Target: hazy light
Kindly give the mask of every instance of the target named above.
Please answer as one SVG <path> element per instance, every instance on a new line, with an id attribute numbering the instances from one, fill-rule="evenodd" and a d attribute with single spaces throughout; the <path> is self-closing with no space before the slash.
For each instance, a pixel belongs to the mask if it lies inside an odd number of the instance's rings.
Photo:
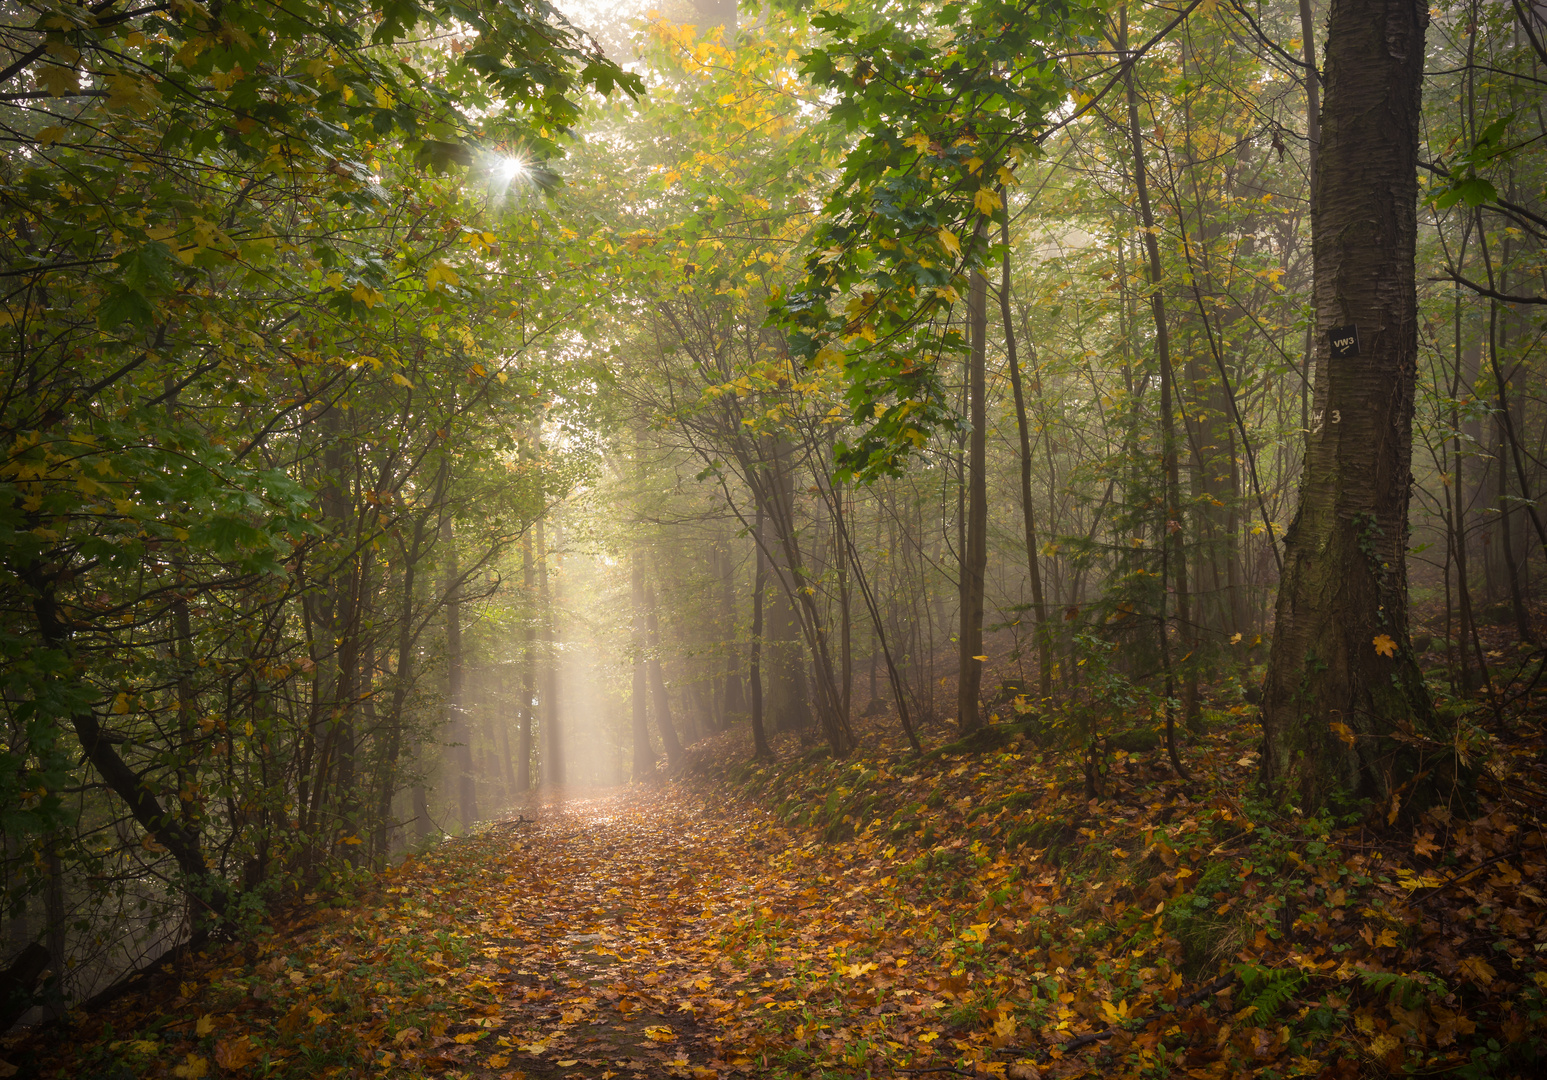
<path id="1" fill-rule="evenodd" d="M 530 170 L 527 162 L 519 157 L 505 156 L 497 159 L 494 168 L 495 175 L 507 185 L 528 176 Z"/>

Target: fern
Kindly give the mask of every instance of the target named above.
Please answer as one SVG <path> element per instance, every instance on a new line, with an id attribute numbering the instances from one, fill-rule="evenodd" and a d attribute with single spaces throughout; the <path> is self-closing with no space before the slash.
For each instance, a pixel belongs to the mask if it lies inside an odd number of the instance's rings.
<path id="1" fill-rule="evenodd" d="M 1254 1023 L 1266 1023 L 1283 1007 L 1306 982 L 1305 976 L 1297 969 L 1270 969 L 1248 963 L 1237 966 L 1236 973 L 1243 986 L 1243 1007 L 1253 1008 L 1252 1019 Z"/>
<path id="2" fill-rule="evenodd" d="M 1357 969 L 1361 982 L 1377 996 L 1382 996 L 1405 1008 L 1412 1008 L 1426 996 L 1443 997 L 1450 991 L 1442 980 L 1428 972 L 1402 973 Z"/>

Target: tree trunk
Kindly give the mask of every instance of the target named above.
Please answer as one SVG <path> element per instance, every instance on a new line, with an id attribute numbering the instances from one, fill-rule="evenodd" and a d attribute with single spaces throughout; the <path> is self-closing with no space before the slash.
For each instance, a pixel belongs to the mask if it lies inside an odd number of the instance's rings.
<path id="1" fill-rule="evenodd" d="M 1020 486 L 1026 549 L 1032 596 L 1039 664 L 1039 693 L 1044 700 L 1052 696 L 1052 667 L 1050 634 L 1041 571 L 1032 490 L 1032 448 L 1011 311 L 1011 277 L 1009 219 L 1007 211 L 1001 234 L 1004 249 L 1000 293 L 1000 304 L 1006 343 L 1007 362 L 1016 414 L 1020 451 Z"/>
<path id="2" fill-rule="evenodd" d="M 757 508 L 754 530 L 755 564 L 753 595 L 753 607 L 748 678 L 751 702 L 751 718 L 756 758 L 772 760 L 773 755 L 767 741 L 764 723 L 761 665 L 764 612 L 764 593 L 766 586 L 767 564 L 763 546 L 764 514 L 760 503 Z"/>
<path id="3" fill-rule="evenodd" d="M 1165 495 L 1165 510 L 1159 527 L 1164 567 L 1174 576 L 1177 618 L 1184 650 L 1183 711 L 1190 723 L 1198 716 L 1197 667 L 1192 661 L 1196 651 L 1187 575 L 1185 518 L 1181 501 L 1179 463 L 1172 403 L 1175 395 L 1175 380 L 1169 348 L 1169 330 L 1162 279 L 1163 272 L 1154 217 L 1148 193 L 1147 175 L 1139 124 L 1136 91 L 1131 67 L 1125 75 L 1135 186 L 1147 258 L 1147 270 L 1155 332 L 1155 356 L 1160 375 L 1162 461 Z M 1168 639 L 1169 621 L 1166 611 L 1165 583 L 1162 579 L 1160 634 L 1160 653 L 1167 683 L 1166 706 L 1168 745 L 1174 765 L 1179 767 L 1172 732 L 1169 700 L 1173 677 Z M 1126 23 L 1123 29 L 1123 46 L 1126 50 Z"/>
<path id="4" fill-rule="evenodd" d="M 1391 736 L 1409 731 L 1432 738 L 1440 734 L 1408 637 L 1406 557 L 1417 339 L 1415 268 L 1418 135 L 1427 7 L 1412 0 L 1333 0 L 1327 37 L 1325 98 L 1312 225 L 1317 333 L 1315 399 L 1296 516 L 1285 538 L 1286 553 L 1263 701 L 1263 778 L 1307 813 L 1321 806 L 1336 788 L 1389 799 L 1393 816 L 1404 787 L 1427 776 L 1430 788 L 1446 783 L 1455 770 L 1445 751 L 1426 752 Z M 1332 331 L 1352 325 L 1357 335 L 1356 355 L 1332 356 Z"/>
<path id="5" fill-rule="evenodd" d="M 562 734 L 559 718 L 559 679 L 556 643 L 556 619 L 550 587 L 549 551 L 546 541 L 543 519 L 539 519 L 536 526 L 538 557 L 537 569 L 542 643 L 541 712 L 543 717 L 541 750 L 543 783 L 549 785 L 561 785 L 564 781 Z"/>
<path id="6" fill-rule="evenodd" d="M 716 546 L 716 558 L 722 581 L 723 634 L 726 653 L 726 662 L 720 708 L 719 723 L 722 730 L 728 730 L 734 717 L 739 716 L 746 707 L 743 693 L 736 635 L 736 598 L 735 567 L 728 543 Z"/>
<path id="7" fill-rule="evenodd" d="M 535 555 L 530 528 L 522 534 L 522 562 L 523 590 L 527 611 L 523 624 L 523 639 L 521 685 L 521 725 L 516 764 L 516 791 L 522 793 L 530 790 L 536 716 L 534 702 L 536 691 L 536 647 L 537 643 L 536 622 L 541 616 L 536 604 L 536 578 Z"/>
<path id="8" fill-rule="evenodd" d="M 634 782 L 644 781 L 653 774 L 656 758 L 649 737 L 647 718 L 647 647 L 644 588 L 640 564 L 641 555 L 636 551 L 631 561 L 631 595 L 634 608 L 633 622 L 634 654 L 632 669 L 632 696 L 631 700 L 633 755 L 631 776 Z"/>
<path id="9" fill-rule="evenodd" d="M 979 704 L 982 675 L 983 627 L 985 592 L 987 509 L 986 480 L 986 277 L 979 271 L 972 272 L 968 298 L 969 348 L 967 382 L 970 431 L 967 462 L 965 541 L 962 550 L 959 625 L 958 723 L 964 734 L 982 727 Z"/>
<path id="10" fill-rule="evenodd" d="M 459 812 L 465 832 L 478 820 L 478 813 L 471 747 L 471 726 L 468 722 L 464 690 L 464 669 L 461 636 L 460 582 L 452 522 L 449 516 L 443 522 L 441 539 L 446 551 L 446 625 L 448 730 L 453 744 L 451 757 L 455 771 Z"/>
<path id="11" fill-rule="evenodd" d="M 669 698 L 659 657 L 660 643 L 659 624 L 654 589 L 647 583 L 644 588 L 645 598 L 646 627 L 649 650 L 648 669 L 656 703 L 657 725 L 661 735 L 670 767 L 675 770 L 683 762 L 684 752 L 672 720 Z"/>

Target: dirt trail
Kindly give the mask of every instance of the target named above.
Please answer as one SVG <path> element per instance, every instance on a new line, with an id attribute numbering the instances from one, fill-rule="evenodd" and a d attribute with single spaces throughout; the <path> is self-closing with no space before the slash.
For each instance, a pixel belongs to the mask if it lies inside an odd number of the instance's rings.
<path id="1" fill-rule="evenodd" d="M 708 1024 L 704 1012 L 732 1013 L 752 995 L 757 982 L 721 960 L 715 946 L 726 915 L 751 905 L 750 882 L 757 881 L 766 861 L 747 836 L 747 821 L 708 816 L 658 792 L 634 791 L 552 801 L 531 811 L 531 819 L 498 822 L 480 837 L 460 843 L 481 847 L 477 861 L 490 876 L 505 871 L 498 883 L 439 887 L 435 878 L 456 876 L 455 867 L 403 876 L 393 887 L 405 902 L 446 910 L 437 923 L 454 932 L 476 931 L 470 968 L 499 989 L 478 1016 L 428 1038 L 429 1066 L 439 1057 L 491 1072 L 518 1068 L 533 1076 L 704 1075 L 727 1067 L 720 1024 Z M 480 1031 L 489 1033 L 475 1043 L 457 1044 L 454 1037 Z"/>

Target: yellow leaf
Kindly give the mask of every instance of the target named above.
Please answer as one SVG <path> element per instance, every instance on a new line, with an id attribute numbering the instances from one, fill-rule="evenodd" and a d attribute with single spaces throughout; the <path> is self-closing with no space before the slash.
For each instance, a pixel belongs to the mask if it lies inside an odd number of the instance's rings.
<path id="1" fill-rule="evenodd" d="M 986 942 L 990 932 L 990 923 L 972 925 L 960 935 L 961 940 L 979 943 Z"/>
<path id="2" fill-rule="evenodd" d="M 578 1059 L 568 1059 L 564 1060 L 560 1060 L 555 1063 L 559 1066 L 567 1068 L 572 1067 L 578 1064 Z"/>
<path id="3" fill-rule="evenodd" d="M 993 189 L 984 187 L 978 190 L 974 198 L 974 206 L 979 212 L 987 215 L 992 214 L 1001 208 L 1003 204 L 1001 199 Z"/>
<path id="4" fill-rule="evenodd" d="M 920 154 L 927 153 L 930 147 L 930 140 L 927 134 L 919 130 L 904 140 L 905 144 L 917 150 Z"/>
<path id="5" fill-rule="evenodd" d="M 644 1034 L 653 1041 L 662 1042 L 668 1042 L 675 1041 L 677 1037 L 675 1031 L 669 1027 L 662 1025 L 653 1025 L 645 1028 Z"/>
<path id="6" fill-rule="evenodd" d="M 926 1032 L 918 1036 L 918 1041 L 922 1043 L 929 1043 L 939 1038 L 939 1034 L 936 1032 Z"/>
<path id="7" fill-rule="evenodd" d="M 50 95 L 57 97 L 76 93 L 80 87 L 78 73 L 72 68 L 49 64 L 42 68 L 35 76 L 38 85 L 48 91 Z"/>
<path id="8" fill-rule="evenodd" d="M 942 227 L 936 232 L 936 238 L 944 249 L 954 256 L 959 256 L 961 252 L 959 239 L 951 231 Z"/>
<path id="9" fill-rule="evenodd" d="M 176 1067 L 172 1071 L 172 1075 L 183 1080 L 199 1080 L 208 1074 L 208 1059 L 189 1053 L 184 1064 Z"/>
<path id="10" fill-rule="evenodd" d="M 1486 960 L 1480 957 L 1472 956 L 1462 960 L 1459 966 L 1461 973 L 1474 982 L 1482 986 L 1487 987 L 1496 979 L 1497 972 Z"/>
<path id="11" fill-rule="evenodd" d="M 212 1014 L 206 1014 L 198 1018 L 196 1025 L 196 1033 L 200 1038 L 209 1035 L 214 1029 L 214 1020 Z"/>
<path id="12" fill-rule="evenodd" d="M 1396 643 L 1392 638 L 1385 634 L 1381 634 L 1374 637 L 1373 644 L 1377 653 L 1387 657 L 1394 657 L 1397 649 Z"/>
<path id="13" fill-rule="evenodd" d="M 490 1069 L 502 1069 L 508 1064 L 509 1060 L 508 1055 L 502 1054 L 494 1054 L 487 1059 L 486 1064 Z"/>
<path id="14" fill-rule="evenodd" d="M 391 379 L 395 384 L 410 388 L 413 388 L 413 383 L 400 374 L 395 372 L 391 374 Z"/>
<path id="15" fill-rule="evenodd" d="M 1356 737 L 1350 728 L 1345 723 L 1334 721 L 1329 724 L 1330 730 L 1342 741 L 1348 746 L 1352 746 L 1356 745 Z"/>
<path id="16" fill-rule="evenodd" d="M 981 662 L 986 662 L 989 658 L 985 655 L 977 655 L 972 657 L 972 659 Z"/>
<path id="17" fill-rule="evenodd" d="M 454 1041 L 459 1044 L 470 1044 L 484 1037 L 488 1033 L 485 1031 L 477 1031 L 460 1034 L 454 1036 Z"/>

